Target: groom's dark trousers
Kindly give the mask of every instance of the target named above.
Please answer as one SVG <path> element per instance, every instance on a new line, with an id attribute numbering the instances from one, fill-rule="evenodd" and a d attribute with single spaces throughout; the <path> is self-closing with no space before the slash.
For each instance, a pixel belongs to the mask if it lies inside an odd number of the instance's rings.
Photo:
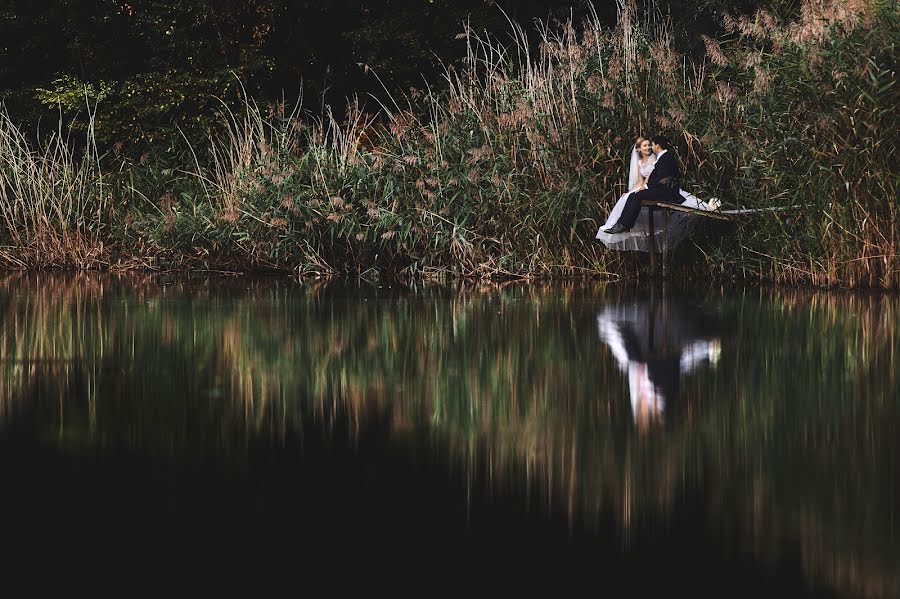
<path id="1" fill-rule="evenodd" d="M 618 223 L 629 229 L 633 227 L 640 212 L 642 200 L 662 201 L 672 203 L 680 203 L 680 169 L 675 155 L 671 151 L 667 151 L 659 157 L 647 183 L 648 189 L 633 193 L 629 196 Z"/>

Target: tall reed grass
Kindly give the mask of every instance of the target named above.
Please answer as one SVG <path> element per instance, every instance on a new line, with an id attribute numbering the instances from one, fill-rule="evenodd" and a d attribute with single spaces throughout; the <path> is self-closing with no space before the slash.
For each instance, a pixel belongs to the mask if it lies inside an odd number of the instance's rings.
<path id="1" fill-rule="evenodd" d="M 0 263 L 9 268 L 42 268 L 46 267 L 97 268 L 104 265 L 106 258 L 102 230 L 105 223 L 107 196 L 93 134 L 93 119 L 91 115 L 82 150 L 73 149 L 72 132 L 67 132 L 60 126 L 36 148 L 30 144 L 26 135 L 16 127 L 5 110 L 0 107 Z"/>
<path id="2" fill-rule="evenodd" d="M 658 11 L 638 11 L 634 0 L 621 0 L 619 26 L 606 29 L 596 17 L 556 27 L 541 22 L 534 33 L 511 21 L 509 41 L 465 29 L 466 58 L 461 67 L 447 67 L 441 82 L 399 98 L 386 94 L 375 117 L 352 100 L 345 121 L 282 106 L 262 107 L 248 99 L 241 114 L 225 111 L 206 148 L 194 148 L 191 164 L 169 165 L 158 190 L 124 186 L 119 196 L 137 198 L 118 210 L 111 237 L 123 246 L 166 256 L 173 264 L 204 268 L 293 270 L 301 274 L 389 272 L 426 277 L 534 277 L 584 275 L 612 278 L 635 276 L 646 267 L 642 256 L 614 253 L 592 243 L 595 231 L 624 189 L 631 138 L 639 134 L 665 133 L 674 141 L 686 174 L 686 187 L 701 197 L 721 197 L 726 209 L 800 205 L 800 212 L 764 212 L 727 225 L 708 225 L 674 259 L 691 276 L 759 279 L 791 284 L 898 287 L 896 110 L 900 97 L 895 78 L 900 8 L 882 0 L 804 0 L 797 20 L 782 23 L 766 11 L 738 20 L 724 17 L 729 33 L 720 40 L 706 39 L 706 57 L 682 56 Z"/>

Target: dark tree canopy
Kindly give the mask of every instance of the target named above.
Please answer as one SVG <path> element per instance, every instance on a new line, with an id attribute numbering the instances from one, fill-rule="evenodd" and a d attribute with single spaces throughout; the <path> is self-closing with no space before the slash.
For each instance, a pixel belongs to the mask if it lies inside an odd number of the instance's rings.
<path id="1" fill-rule="evenodd" d="M 151 0 L 5 0 L 0 11 L 0 97 L 15 120 L 33 131 L 41 120 L 55 123 L 60 110 L 68 120 L 84 113 L 86 102 L 99 103 L 98 135 L 101 142 L 136 148 L 173 139 L 176 126 L 187 132 L 201 132 L 215 116 L 219 104 L 238 101 L 242 84 L 255 99 L 292 102 L 303 88 L 306 107 L 315 108 L 322 100 L 340 111 L 346 96 L 383 93 L 376 74 L 392 92 L 434 81 L 441 63 L 452 63 L 463 57 L 464 45 L 456 37 L 466 21 L 477 30 L 488 30 L 502 37 L 509 30 L 504 12 L 516 20 L 581 18 L 588 13 L 587 3 L 529 0 L 328 0 L 306 1 L 246 0 L 201 0 L 182 2 Z M 656 3 L 672 13 L 676 29 L 713 31 L 719 24 L 719 14 L 728 5 L 747 12 L 758 3 L 752 0 L 740 2 L 674 0 Z M 615 0 L 598 0 L 594 4 L 599 17 L 612 26 L 617 12 Z"/>

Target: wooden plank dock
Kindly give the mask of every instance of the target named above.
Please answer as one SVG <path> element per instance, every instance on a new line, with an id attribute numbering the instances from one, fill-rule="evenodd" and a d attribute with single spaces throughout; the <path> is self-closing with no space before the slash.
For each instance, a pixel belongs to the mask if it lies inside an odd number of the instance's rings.
<path id="1" fill-rule="evenodd" d="M 771 212 L 787 212 L 799 210 L 803 207 L 799 205 L 758 208 L 743 208 L 728 210 L 703 210 L 656 200 L 642 200 L 641 205 L 649 208 L 649 236 L 655 239 L 654 215 L 657 209 L 662 210 L 663 223 L 662 264 L 662 278 L 667 278 L 668 238 L 668 211 L 675 211 L 692 214 L 706 218 L 725 221 L 733 221 L 740 217 L 749 216 Z M 649 247 L 651 270 L 651 275 L 656 276 L 656 242 L 651 240 Z"/>

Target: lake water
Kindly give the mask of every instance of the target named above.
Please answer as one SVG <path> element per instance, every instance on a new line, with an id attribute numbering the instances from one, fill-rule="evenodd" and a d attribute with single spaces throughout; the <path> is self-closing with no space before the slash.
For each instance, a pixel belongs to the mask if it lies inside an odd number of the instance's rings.
<path id="1" fill-rule="evenodd" d="M 0 501 L 5 545 L 46 564 L 116 563 L 136 575 L 208 567 L 277 573 L 304 581 L 363 582 L 379 589 L 425 583 L 424 592 L 446 587 L 524 589 L 547 583 L 559 592 L 589 584 L 592 593 L 683 591 L 696 595 L 751 596 L 782 591 L 794 596 L 895 596 L 900 594 L 900 477 L 898 471 L 900 396 L 900 300 L 893 294 L 831 294 L 771 289 L 658 288 L 581 284 L 456 285 L 381 283 L 301 283 L 279 278 L 190 278 L 159 275 L 7 274 L 0 278 Z"/>

